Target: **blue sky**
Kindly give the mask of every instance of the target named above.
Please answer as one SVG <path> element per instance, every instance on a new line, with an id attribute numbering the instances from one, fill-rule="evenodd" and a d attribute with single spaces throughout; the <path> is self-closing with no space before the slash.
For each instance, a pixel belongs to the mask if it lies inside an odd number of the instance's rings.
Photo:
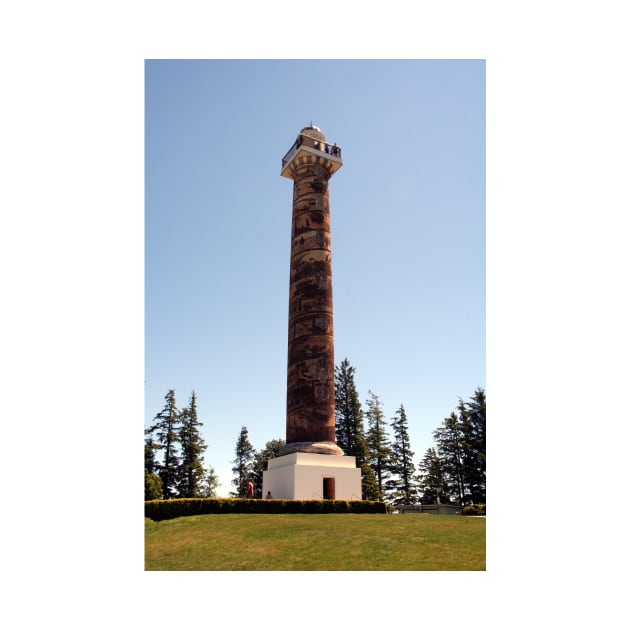
<path id="1" fill-rule="evenodd" d="M 362 402 L 371 390 L 381 398 L 386 418 L 391 418 L 401 404 L 405 405 L 416 463 L 432 444 L 432 431 L 485 380 L 485 62 L 481 60 L 442 61 L 146 61 L 146 152 L 145 277 L 146 424 L 161 410 L 167 390 L 174 388 L 181 407 L 195 390 L 207 448 L 205 459 L 220 474 L 222 496 L 229 494 L 235 443 L 242 426 L 247 426 L 254 448 L 261 449 L 268 440 L 285 437 L 287 322 L 292 182 L 280 176 L 280 161 L 302 127 L 313 123 L 342 148 L 344 165 L 332 179 L 330 190 L 336 364 L 346 357 L 356 369 L 356 382 Z"/>

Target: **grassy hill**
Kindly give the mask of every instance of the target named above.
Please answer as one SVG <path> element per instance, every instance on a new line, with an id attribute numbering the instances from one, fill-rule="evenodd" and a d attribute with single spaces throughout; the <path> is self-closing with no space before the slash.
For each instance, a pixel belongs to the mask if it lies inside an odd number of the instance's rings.
<path id="1" fill-rule="evenodd" d="M 485 518 L 420 514 L 208 514 L 155 522 L 145 518 L 145 570 L 192 571 L 291 571 L 366 571 L 370 570 L 439 571 L 485 571 Z"/>

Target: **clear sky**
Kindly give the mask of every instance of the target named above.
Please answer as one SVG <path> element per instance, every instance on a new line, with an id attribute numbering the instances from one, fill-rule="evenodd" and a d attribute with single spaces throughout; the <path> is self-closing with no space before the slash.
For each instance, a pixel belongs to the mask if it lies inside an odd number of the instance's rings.
<path id="1" fill-rule="evenodd" d="M 285 437 L 287 325 L 292 182 L 280 176 L 281 159 L 302 127 L 312 123 L 320 127 L 329 141 L 341 146 L 344 165 L 331 180 L 330 191 L 336 364 L 346 357 L 356 369 L 356 383 L 362 402 L 371 390 L 380 397 L 387 420 L 404 404 L 416 463 L 433 443 L 432 431 L 485 380 L 485 62 L 481 60 L 444 61 L 170 61 L 146 61 L 146 291 L 145 296 L 146 424 L 163 408 L 165 392 L 175 388 L 178 406 L 184 406 L 194 389 L 207 448 L 205 461 L 216 469 L 222 484 L 218 494 L 225 496 L 232 490 L 231 462 L 241 426 L 247 426 L 253 447 L 261 450 L 268 440 Z"/>

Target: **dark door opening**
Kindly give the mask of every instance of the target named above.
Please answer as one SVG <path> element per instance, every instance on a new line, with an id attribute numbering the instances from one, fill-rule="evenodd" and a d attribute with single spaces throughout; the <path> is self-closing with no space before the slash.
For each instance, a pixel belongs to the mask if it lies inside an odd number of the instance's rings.
<path id="1" fill-rule="evenodd" d="M 323 496 L 324 500 L 335 500 L 335 478 L 323 478 Z"/>

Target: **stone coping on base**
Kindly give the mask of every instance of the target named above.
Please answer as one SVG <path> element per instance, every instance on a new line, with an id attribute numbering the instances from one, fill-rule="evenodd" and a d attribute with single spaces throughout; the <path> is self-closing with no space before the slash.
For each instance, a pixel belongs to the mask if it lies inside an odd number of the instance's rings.
<path id="1" fill-rule="evenodd" d="M 341 448 L 337 446 L 334 442 L 294 442 L 290 443 L 286 443 L 280 450 L 280 454 L 282 456 L 297 452 L 339 456 L 343 456 L 343 452 Z"/>
<path id="2" fill-rule="evenodd" d="M 268 470 L 297 465 L 300 466 L 321 466 L 339 468 L 356 468 L 356 458 L 352 456 L 326 455 L 311 453 L 305 453 L 295 452 L 268 460 Z"/>

